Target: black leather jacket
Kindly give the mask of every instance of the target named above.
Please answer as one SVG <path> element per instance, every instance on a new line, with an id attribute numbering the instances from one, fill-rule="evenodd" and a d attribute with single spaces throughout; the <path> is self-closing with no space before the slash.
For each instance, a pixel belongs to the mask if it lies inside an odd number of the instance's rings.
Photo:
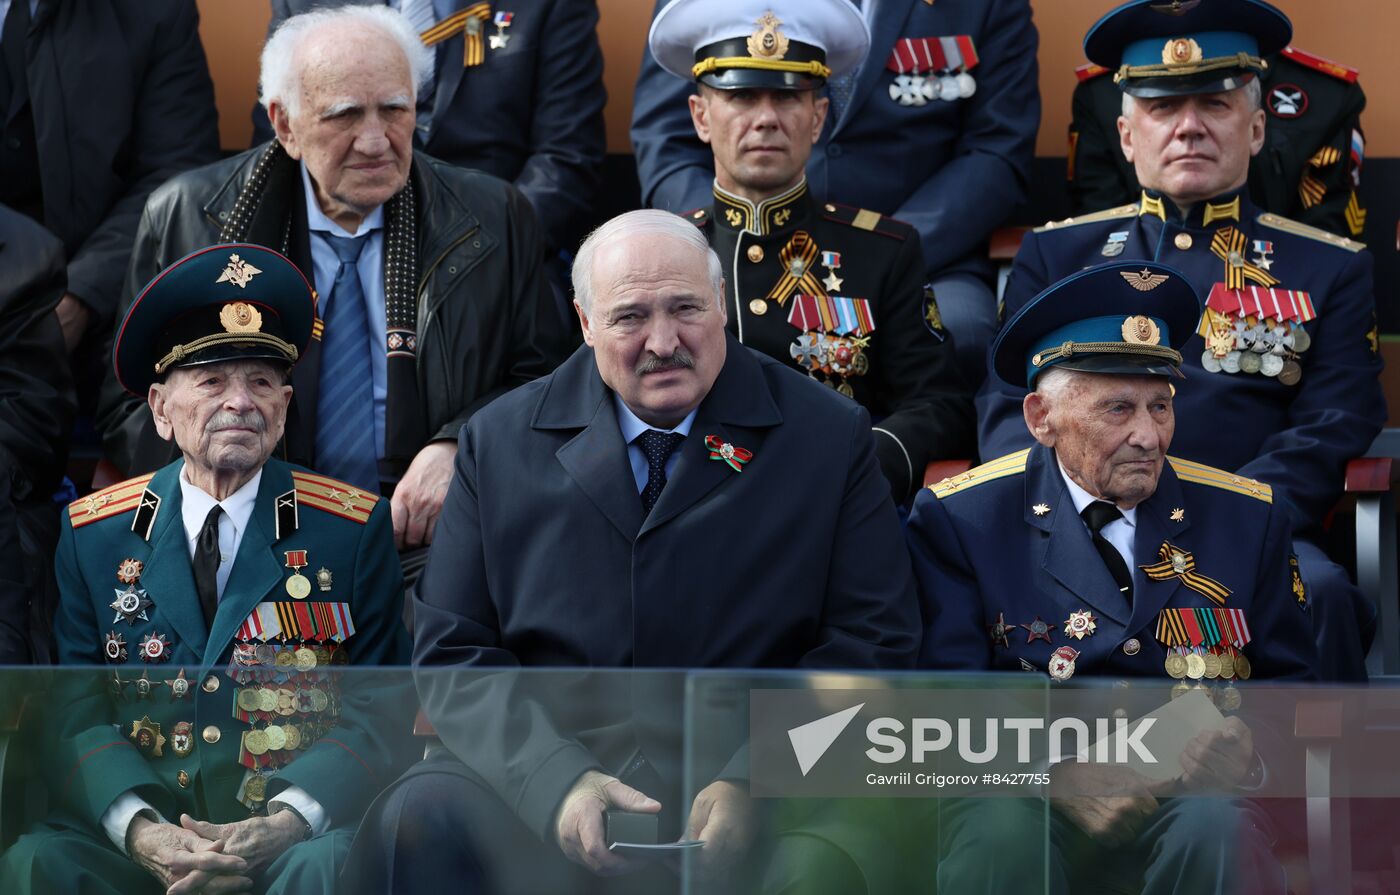
<path id="1" fill-rule="evenodd" d="M 542 274 L 541 236 L 535 216 L 520 193 L 502 180 L 415 153 L 412 171 L 418 198 L 419 285 L 418 290 L 418 394 L 425 426 L 424 441 L 454 438 L 473 413 L 511 388 L 550 372 L 567 354 L 567 338 Z M 220 231 L 262 150 L 262 146 L 225 160 L 181 175 L 155 191 L 144 210 L 128 274 L 121 315 L 144 286 L 160 270 L 197 248 L 218 242 Z M 173 446 L 157 437 L 144 399 L 126 394 L 110 374 L 104 385 L 98 420 L 108 458 L 130 476 L 157 469 L 173 457 Z M 314 383 L 296 381 L 282 457 L 292 462 L 313 465 L 314 432 L 300 424 L 297 406 L 315 407 Z M 290 255 L 309 275 L 310 244 L 303 228 L 291 237 Z"/>

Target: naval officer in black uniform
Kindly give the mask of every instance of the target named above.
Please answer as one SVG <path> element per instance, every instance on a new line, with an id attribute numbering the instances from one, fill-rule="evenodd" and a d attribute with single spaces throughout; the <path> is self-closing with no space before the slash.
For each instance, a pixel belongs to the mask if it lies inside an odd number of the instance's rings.
<path id="1" fill-rule="evenodd" d="M 730 330 L 746 345 L 787 362 L 866 407 L 874 419 L 877 455 L 896 501 L 905 500 L 922 482 L 924 466 L 932 459 L 964 455 L 971 447 L 971 410 L 968 392 L 955 368 L 953 346 L 931 291 L 925 289 L 917 232 L 908 225 L 872 211 L 825 202 L 809 193 L 804 169 L 826 121 L 828 98 L 818 95 L 827 78 L 855 70 L 869 49 L 869 32 L 861 15 L 846 0 L 732 0 L 718 5 L 697 0 L 674 0 L 657 15 L 649 35 L 650 50 L 660 65 L 674 75 L 697 82 L 688 103 L 695 132 L 715 155 L 714 205 L 687 213 L 706 233 L 724 266 Z"/>

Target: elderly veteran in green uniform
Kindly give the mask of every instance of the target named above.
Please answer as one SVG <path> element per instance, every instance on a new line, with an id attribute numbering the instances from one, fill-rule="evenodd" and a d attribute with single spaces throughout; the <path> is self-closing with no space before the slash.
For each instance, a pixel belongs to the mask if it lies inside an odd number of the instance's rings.
<path id="1" fill-rule="evenodd" d="M 931 290 L 926 290 L 918 234 L 911 226 L 871 211 L 825 202 L 809 193 L 804 170 L 827 117 L 829 99 L 821 94 L 827 79 L 854 72 L 869 50 L 870 36 L 863 16 L 846 0 L 674 0 L 656 16 L 649 35 L 650 49 L 662 68 L 696 84 L 688 103 L 696 133 L 714 152 L 714 206 L 686 213 L 705 233 L 724 264 L 729 328 L 745 345 L 784 361 L 863 405 L 873 417 L 877 457 L 897 503 L 906 500 L 922 483 L 923 469 L 930 460 L 967 455 L 973 448 L 971 393 L 956 371 L 952 338 L 945 330 Z"/>
<path id="2" fill-rule="evenodd" d="M 60 675 L 48 699 L 43 749 L 54 814 L 16 842 L 0 863 L 0 890 L 7 892 L 111 892 L 328 891 L 364 806 L 397 769 L 392 735 L 409 727 L 408 700 L 379 678 L 332 674 L 333 665 L 395 665 L 407 659 L 407 636 L 400 622 L 401 580 L 387 504 L 352 487 L 269 457 L 281 437 L 291 390 L 290 369 L 312 338 L 315 299 L 303 275 L 281 254 L 251 245 L 219 245 L 193 253 L 159 274 L 133 303 L 119 332 L 113 359 L 122 385 L 147 399 L 161 437 L 174 440 L 184 457 L 159 471 L 89 495 L 68 507 L 56 560 L 60 595 L 54 635 L 61 665 L 107 666 Z"/>
<path id="3" fill-rule="evenodd" d="M 1294 598 L 1287 515 L 1264 483 L 1166 455 L 1176 426 L 1173 380 L 1181 376 L 1182 354 L 1202 309 L 1187 276 L 1167 266 L 1141 261 L 1100 266 L 1069 276 L 1040 293 L 1006 324 L 991 347 L 994 375 L 1027 388 L 1022 418 L 1036 444 L 929 487 L 917 497 L 906 529 L 926 622 L 920 664 L 935 669 L 1025 671 L 1049 675 L 1053 686 L 1086 676 L 1153 679 L 1172 686 L 1172 699 L 1199 685 L 1227 715 L 1242 704 L 1236 678 L 1307 679 L 1316 675 L 1317 657 L 1306 614 Z M 1161 783 L 1124 769 L 1068 761 L 1051 769 L 1050 812 L 1040 800 L 989 798 L 950 801 L 941 806 L 939 890 L 956 893 L 1042 891 L 1064 895 L 1104 880 L 1106 854 L 1146 892 L 1284 892 L 1281 866 L 1272 856 L 1269 819 L 1246 797 L 1264 781 L 1252 731 L 1236 716 L 1196 736 L 1180 755 L 1181 775 Z M 1179 384 L 1183 392 L 1196 386 L 1194 374 Z"/>

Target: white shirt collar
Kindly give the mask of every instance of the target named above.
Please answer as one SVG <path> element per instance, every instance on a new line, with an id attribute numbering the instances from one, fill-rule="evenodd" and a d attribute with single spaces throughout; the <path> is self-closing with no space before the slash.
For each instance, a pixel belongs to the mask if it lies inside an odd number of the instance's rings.
<path id="1" fill-rule="evenodd" d="M 363 218 L 357 231 L 352 234 L 330 219 L 320 208 L 306 165 L 302 162 L 300 168 L 303 183 L 309 230 L 327 232 L 335 236 L 359 237 L 383 228 L 384 218 L 383 206 L 376 207 L 371 213 Z"/>
<path id="2" fill-rule="evenodd" d="M 188 481 L 183 468 L 179 477 L 182 499 L 182 520 L 189 540 L 194 540 L 199 536 L 208 514 L 216 504 L 221 505 L 238 536 L 245 530 L 255 505 L 262 472 L 261 468 L 248 482 L 222 501 L 217 501 L 214 497 Z"/>
<path id="3" fill-rule="evenodd" d="M 1068 489 L 1075 508 L 1076 514 L 1082 514 L 1084 508 L 1099 499 L 1091 495 L 1075 482 L 1071 478 L 1059 461 L 1057 455 L 1056 460 L 1059 471 Z M 1119 508 L 1125 522 L 1131 527 L 1135 528 L 1136 508 L 1126 509 Z"/>
<path id="4" fill-rule="evenodd" d="M 699 408 L 692 410 L 681 422 L 671 429 L 660 429 L 645 422 L 636 416 L 615 391 L 613 394 L 618 420 L 624 443 L 630 445 L 638 436 L 647 431 L 654 429 L 665 432 L 674 432 L 684 436 L 688 435 Z"/>

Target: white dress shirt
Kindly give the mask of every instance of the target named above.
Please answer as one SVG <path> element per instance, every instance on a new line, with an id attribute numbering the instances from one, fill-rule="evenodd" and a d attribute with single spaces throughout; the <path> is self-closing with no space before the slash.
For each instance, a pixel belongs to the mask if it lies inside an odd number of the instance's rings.
<path id="1" fill-rule="evenodd" d="M 684 436 L 688 436 L 697 412 L 693 409 L 676 427 L 669 429 L 662 429 L 648 424 L 636 416 L 614 391 L 614 398 L 619 426 L 624 442 L 627 446 L 629 458 L 639 495 L 646 486 L 649 476 L 649 466 L 643 449 L 634 441 L 643 433 L 652 429 L 669 433 L 673 432 Z M 665 471 L 668 481 L 680 455 L 679 446 L 668 458 L 665 465 Z"/>
<path id="2" fill-rule="evenodd" d="M 318 303 L 318 314 L 324 311 L 324 302 L 328 300 L 341 262 L 324 236 L 349 237 L 368 236 L 356 263 L 368 314 L 369 341 L 366 348 L 369 354 L 374 404 L 376 457 L 383 460 L 385 449 L 385 409 L 387 398 L 387 317 L 384 287 L 383 235 L 385 218 L 382 206 L 378 207 L 363 219 L 355 233 L 348 232 L 329 218 L 320 208 L 306 167 L 303 162 L 300 166 L 303 182 L 313 268 L 313 284 L 321 299 Z"/>
<path id="3" fill-rule="evenodd" d="M 1134 567 L 1133 555 L 1136 521 L 1136 507 L 1124 510 L 1120 507 L 1122 518 L 1105 525 L 1100 532 L 1109 543 L 1113 545 L 1123 558 L 1130 572 Z M 1085 507 L 1097 500 L 1070 478 L 1063 466 L 1059 464 L 1059 469 L 1069 491 L 1077 514 L 1081 514 Z"/>
<path id="4" fill-rule="evenodd" d="M 183 469 L 179 478 L 182 520 L 192 558 L 207 514 L 217 504 L 223 508 L 219 523 L 220 566 L 217 575 L 217 592 L 221 599 L 241 542 L 255 505 L 262 473 L 261 468 L 249 482 L 221 501 L 189 482 Z M 132 789 L 120 794 L 101 816 L 101 825 L 113 844 L 125 854 L 127 831 L 137 815 L 147 811 L 161 823 L 169 822 Z M 292 786 L 279 792 L 269 804 L 270 809 L 284 803 L 298 812 L 312 828 L 313 835 L 321 835 L 329 827 L 323 807 L 300 787 Z"/>

